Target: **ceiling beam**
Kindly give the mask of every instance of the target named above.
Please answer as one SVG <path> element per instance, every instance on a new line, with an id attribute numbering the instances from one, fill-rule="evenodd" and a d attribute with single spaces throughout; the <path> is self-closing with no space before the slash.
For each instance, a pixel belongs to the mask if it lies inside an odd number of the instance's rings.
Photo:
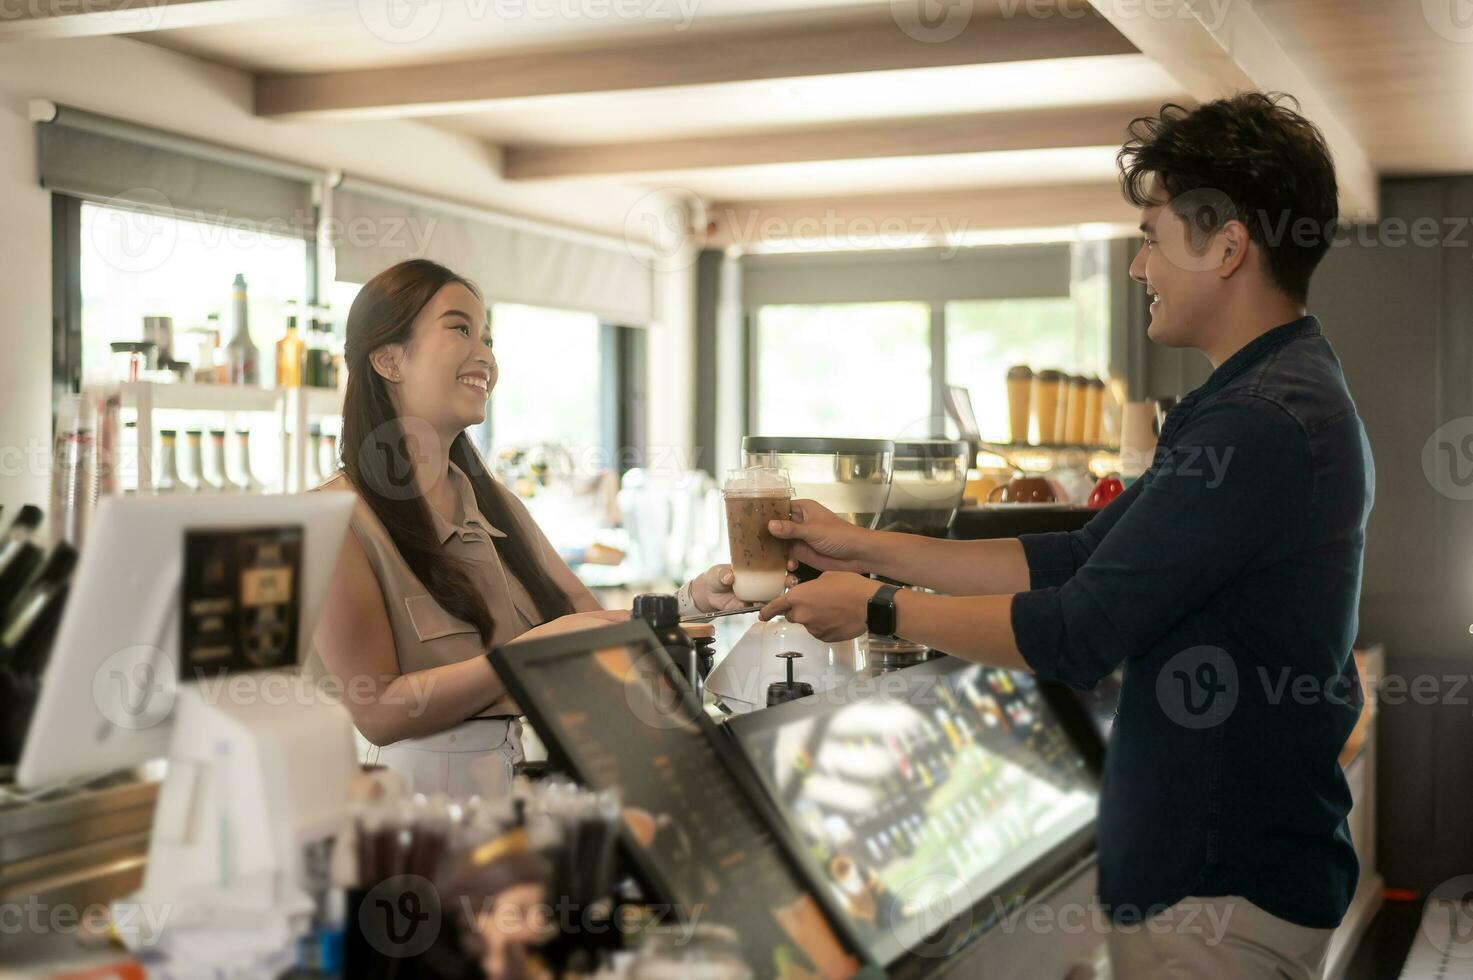
<path id="1" fill-rule="evenodd" d="M 972 17 L 960 34 L 944 42 L 925 41 L 905 32 L 892 17 L 834 20 L 821 23 L 670 37 L 594 48 L 496 56 L 456 62 L 303 74 L 263 75 L 256 78 L 256 113 L 265 116 L 389 115 L 412 116 L 465 112 L 513 99 L 952 66 L 1133 53 L 1135 49 L 1106 21 L 1085 10 L 1081 17 Z"/>
<path id="2" fill-rule="evenodd" d="M 720 202 L 708 207 L 708 242 L 710 246 L 752 248 L 768 242 L 802 240 L 838 247 L 857 247 L 879 238 L 896 247 L 909 247 L 969 232 L 1027 228 L 1048 228 L 1098 223 L 1135 225 L 1140 215 L 1123 199 L 1117 181 L 1072 184 L 992 187 L 977 190 L 858 196 L 814 201 L 810 199 Z"/>
<path id="3" fill-rule="evenodd" d="M 1135 4 L 1121 4 L 1113 0 L 1089 0 L 1137 48 L 1167 71 L 1192 97 L 1203 102 L 1246 90 L 1282 91 L 1297 97 L 1303 114 L 1321 128 L 1336 165 L 1342 216 L 1359 220 L 1375 220 L 1378 210 L 1378 178 L 1363 147 L 1332 111 L 1295 61 L 1288 55 L 1249 3 L 1211 2 L 1204 0 L 1161 0 L 1169 5 L 1146 17 Z"/>
<path id="4" fill-rule="evenodd" d="M 957 115 L 809 129 L 787 128 L 756 133 L 657 141 L 549 146 L 508 146 L 503 154 L 503 178 L 515 180 L 605 176 L 790 163 L 963 154 L 1121 144 L 1131 118 L 1159 111 L 1159 102 L 1149 104 L 1094 106 Z"/>
<path id="5" fill-rule="evenodd" d="M 352 0 L 84 0 L 26 0 L 19 3 L 0 3 L 0 41 L 61 38 L 146 33 L 158 30 L 210 26 L 276 17 L 297 16 L 319 10 L 352 7 Z"/>

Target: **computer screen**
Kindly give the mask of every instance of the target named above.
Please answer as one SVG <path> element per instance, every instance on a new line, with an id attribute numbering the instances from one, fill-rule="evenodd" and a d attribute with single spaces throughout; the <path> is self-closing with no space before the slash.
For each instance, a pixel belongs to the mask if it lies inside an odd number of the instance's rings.
<path id="1" fill-rule="evenodd" d="M 33 788 L 137 765 L 167 754 L 179 685 L 227 671 L 293 668 L 306 654 L 348 526 L 355 498 L 350 492 L 285 495 L 219 495 L 105 496 L 98 502 L 47 666 L 17 771 L 19 786 Z"/>
<path id="2" fill-rule="evenodd" d="M 492 663 L 549 748 L 550 758 L 586 786 L 620 791 L 626 846 L 645 880 L 694 919 L 735 929 L 756 976 L 846 978 L 861 972 L 863 950 L 838 915 L 806 880 L 762 791 L 732 747 L 709 720 L 646 624 L 636 623 L 493 649 Z"/>
<path id="3" fill-rule="evenodd" d="M 807 848 L 822 879 L 875 958 L 882 966 L 921 948 L 927 937 L 981 901 L 984 913 L 1005 913 L 1020 875 L 1059 846 L 1091 831 L 1097 807 L 1097 784 L 1089 766 L 1031 676 L 944 658 L 874 679 L 860 678 L 838 693 L 745 715 L 727 724 Z"/>

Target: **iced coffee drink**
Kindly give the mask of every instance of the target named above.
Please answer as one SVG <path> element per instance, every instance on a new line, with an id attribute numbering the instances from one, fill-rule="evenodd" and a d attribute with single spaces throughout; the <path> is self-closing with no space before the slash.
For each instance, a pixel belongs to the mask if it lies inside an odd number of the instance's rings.
<path id="1" fill-rule="evenodd" d="M 792 489 L 785 470 L 759 467 L 730 471 L 723 492 L 725 503 L 734 577 L 733 590 L 737 598 L 749 602 L 768 602 L 783 592 L 790 546 L 788 541 L 774 537 L 767 528 L 770 520 L 789 520 L 791 512 Z"/>

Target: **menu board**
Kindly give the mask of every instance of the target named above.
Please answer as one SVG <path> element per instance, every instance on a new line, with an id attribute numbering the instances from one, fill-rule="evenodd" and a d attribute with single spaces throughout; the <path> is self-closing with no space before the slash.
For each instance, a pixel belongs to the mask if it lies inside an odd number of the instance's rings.
<path id="1" fill-rule="evenodd" d="M 499 647 L 491 652 L 493 664 L 548 746 L 550 755 L 587 786 L 621 793 L 626 844 L 646 880 L 692 920 L 735 928 L 755 977 L 790 979 L 816 977 L 841 979 L 857 975 L 863 966 L 861 948 L 838 914 L 815 895 L 780 835 L 761 789 L 709 719 L 647 626 L 634 624 Z"/>
<path id="2" fill-rule="evenodd" d="M 1006 914 L 1017 895 L 1017 879 L 1033 864 L 1092 826 L 1098 802 L 1095 777 L 1031 676 L 944 658 L 874 679 L 860 678 L 834 696 L 752 712 L 728 724 L 807 848 L 819 875 L 879 964 L 888 965 L 909 952 L 936 954 L 927 937 L 970 925 L 985 929 L 987 917 Z"/>

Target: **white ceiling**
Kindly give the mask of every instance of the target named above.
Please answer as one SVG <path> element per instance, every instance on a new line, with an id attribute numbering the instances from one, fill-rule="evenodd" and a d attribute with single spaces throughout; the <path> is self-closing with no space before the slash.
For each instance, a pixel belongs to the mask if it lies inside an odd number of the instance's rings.
<path id="1" fill-rule="evenodd" d="M 555 147 L 791 130 L 970 113 L 1183 100 L 1183 87 L 1146 54 L 1130 54 L 623 91 L 613 79 L 608 91 L 503 101 L 483 110 L 422 118 L 422 122 L 502 146 Z M 815 18 L 901 16 L 909 0 L 347 0 L 291 16 L 199 27 L 156 30 L 138 39 L 253 72 L 304 73 L 442 62 L 517 52 L 616 47 L 633 41 L 777 26 L 799 32 L 818 29 Z M 1470 0 L 1248 0 L 1258 17 L 1378 169 L 1392 172 L 1473 171 L 1473 30 L 1441 18 L 1441 8 Z M 683 187 L 710 201 L 754 201 L 865 195 L 1114 181 L 1114 146 L 777 164 L 568 179 L 570 187 Z M 977 12 L 1022 4 L 1025 0 L 975 0 Z M 411 18 L 396 25 L 385 18 L 391 8 Z M 938 12 L 937 0 L 913 0 Z"/>
<path id="2" fill-rule="evenodd" d="M 673 138 L 922 116 L 1141 101 L 1172 97 L 1180 89 L 1157 65 L 1140 55 L 1115 55 L 866 73 L 859 74 L 527 99 L 474 113 L 432 117 L 435 124 L 501 143 L 555 145 Z"/>
<path id="3" fill-rule="evenodd" d="M 274 72 L 330 71 L 417 64 L 554 47 L 560 49 L 594 46 L 688 33 L 697 34 L 807 20 L 834 12 L 871 12 L 888 7 L 888 0 L 513 0 L 347 0 L 341 6 L 307 10 L 300 14 L 218 25 L 167 29 L 167 8 L 162 13 L 164 28 L 142 36 L 152 43 L 251 71 Z"/>
<path id="4" fill-rule="evenodd" d="M 427 117 L 423 122 L 499 145 L 555 146 L 724 135 L 928 116 L 1151 101 L 1179 97 L 1180 87 L 1157 65 L 1141 55 L 1112 55 L 653 89 L 508 100 L 475 112 Z M 157 30 L 139 39 L 253 72 L 296 73 L 423 63 L 555 46 L 559 49 L 612 44 L 678 31 L 693 34 L 791 24 L 794 30 L 809 29 L 814 17 L 873 16 L 891 5 L 887 0 L 607 0 L 607 9 L 645 11 L 644 19 L 578 17 L 578 9 L 599 10 L 592 0 L 582 5 L 548 0 L 429 0 L 423 6 L 438 16 L 405 28 L 412 44 L 383 40 L 384 23 L 364 15 L 379 3 L 229 25 Z M 708 200 L 741 200 L 1013 186 L 1114 179 L 1113 146 L 893 159 L 796 163 L 579 179 L 584 186 L 610 182 L 687 189 Z M 558 9 L 572 12 L 562 19 L 532 15 Z M 976 3 L 977 10 L 998 6 L 999 0 Z M 521 17 L 491 16 L 522 9 Z"/>
<path id="5" fill-rule="evenodd" d="M 652 188 L 686 188 L 707 201 L 764 200 L 870 195 L 892 192 L 956 191 L 977 188 L 1036 186 L 1085 182 L 1114 174 L 1117 145 L 951 155 L 939 157 L 911 157 L 795 163 L 659 173 L 626 178 Z"/>

